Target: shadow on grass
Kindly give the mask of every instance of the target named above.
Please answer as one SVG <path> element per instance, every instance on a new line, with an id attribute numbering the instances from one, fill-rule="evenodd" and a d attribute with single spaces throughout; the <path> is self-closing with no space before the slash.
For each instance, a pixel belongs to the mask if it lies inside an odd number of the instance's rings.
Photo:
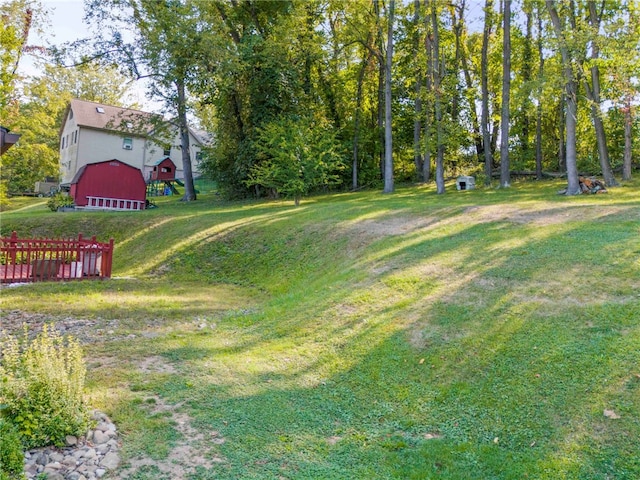
<path id="1" fill-rule="evenodd" d="M 637 229 L 633 229 L 634 204 L 615 205 L 625 211 L 575 218 L 587 210 L 574 199 L 546 205 L 538 223 L 508 208 L 462 213 L 477 203 L 470 194 L 450 202 L 437 198 L 425 221 L 421 195 L 410 189 L 393 199 L 368 194 L 369 206 L 354 198 L 352 206 L 330 201 L 295 210 L 248 207 L 246 216 L 190 216 L 173 225 L 184 243 L 148 259 L 151 266 L 165 265 L 170 270 L 160 276 L 158 293 L 170 297 L 168 309 L 190 317 L 216 305 L 207 299 L 212 279 L 253 287 L 267 293 L 256 302 L 260 307 L 247 313 L 224 309 L 213 315 L 218 326 L 210 331 L 168 331 L 157 338 L 127 341 L 118 352 L 132 364 L 116 380 L 104 379 L 109 386 L 135 383 L 136 394 L 152 393 L 189 415 L 199 432 L 220 432 L 226 442 L 208 445 L 226 462 L 196 471 L 192 478 L 420 478 L 477 479 L 635 478 L 640 476 L 638 449 L 640 401 L 632 370 L 640 363 L 637 343 L 640 339 L 640 266 L 637 261 Z M 177 373 L 143 376 L 134 361 L 151 355 L 170 363 Z M 146 411 L 140 404 L 133 413 L 120 412 L 140 441 L 153 438 L 153 429 L 137 419 Z M 141 304 L 128 303 L 116 316 L 136 314 L 149 299 L 143 295 Z M 168 289 L 176 278 L 194 278 L 182 291 Z M 154 230 L 139 235 L 131 244 L 152 242 Z M 622 417 L 614 421 L 602 416 L 604 408 L 615 409 Z M 583 273 L 585 265 L 595 265 L 605 278 Z M 401 207 L 404 221 L 415 222 L 403 229 L 394 222 Z M 126 406 L 124 397 L 109 406 L 116 412 Z M 508 201 L 504 192 L 487 192 L 488 196 Z M 132 281 L 133 298 L 144 290 Z M 146 276 L 142 261 L 131 261 Z M 205 293 L 186 301 L 199 287 Z M 533 202 L 540 193 L 525 191 Z M 119 301 L 128 298 L 122 291 L 114 296 Z M 568 214 L 561 222 L 548 221 Z"/>

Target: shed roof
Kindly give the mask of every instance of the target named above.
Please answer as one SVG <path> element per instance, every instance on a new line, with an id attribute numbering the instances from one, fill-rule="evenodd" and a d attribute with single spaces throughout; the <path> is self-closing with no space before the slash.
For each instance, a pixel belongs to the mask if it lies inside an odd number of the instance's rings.
<path id="1" fill-rule="evenodd" d="M 155 166 L 157 166 L 167 160 L 173 164 L 174 164 L 175 167 L 175 164 L 171 159 L 169 156 L 164 156 L 152 164 Z"/>
<path id="2" fill-rule="evenodd" d="M 111 159 L 109 160 L 90 163 L 84 165 L 79 169 L 77 171 L 70 183 L 72 185 L 78 183 L 86 169 L 98 165 L 107 163 L 116 162 L 123 166 L 128 167 L 133 170 L 137 171 L 141 174 L 140 170 L 133 166 L 121 161 L 117 159 Z"/>

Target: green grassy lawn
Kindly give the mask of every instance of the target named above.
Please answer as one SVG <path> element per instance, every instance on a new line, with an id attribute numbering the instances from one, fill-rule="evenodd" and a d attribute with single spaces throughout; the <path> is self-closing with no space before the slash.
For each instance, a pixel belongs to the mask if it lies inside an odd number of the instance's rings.
<path id="1" fill-rule="evenodd" d="M 90 404 L 108 413 L 121 429 L 125 462 L 118 478 L 145 479 L 551 479 L 640 479 L 640 182 L 636 180 L 605 195 L 567 197 L 555 195 L 562 182 L 519 182 L 510 189 L 480 189 L 437 196 L 431 186 L 406 187 L 391 195 L 369 192 L 312 197 L 296 208 L 289 202 L 223 202 L 207 192 L 190 205 L 160 197 L 157 209 L 131 213 L 54 213 L 28 205 L 2 213 L 1 234 L 17 230 L 20 236 L 96 235 L 100 240 L 115 239 L 113 279 L 104 282 L 44 283 L 1 290 L 2 311 L 45 314 L 53 321 L 90 318 L 105 335 L 86 345 Z M 604 410 L 613 410 L 618 418 L 605 417 Z"/>

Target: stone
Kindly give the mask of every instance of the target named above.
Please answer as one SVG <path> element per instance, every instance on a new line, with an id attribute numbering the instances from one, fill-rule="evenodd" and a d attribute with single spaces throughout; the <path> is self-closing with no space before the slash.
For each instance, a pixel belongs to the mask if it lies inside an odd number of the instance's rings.
<path id="1" fill-rule="evenodd" d="M 58 452 L 52 452 L 49 456 L 49 461 L 50 463 L 55 462 L 61 462 L 65 457 L 62 453 Z"/>
<path id="2" fill-rule="evenodd" d="M 47 480 L 65 480 L 65 478 L 62 474 L 55 472 L 57 473 L 49 473 L 47 477 Z M 46 468 L 45 471 L 46 473 Z"/>
<path id="3" fill-rule="evenodd" d="M 24 459 L 24 472 L 26 480 L 35 480 L 44 476 L 49 480 L 95 480 L 107 476 L 107 471 L 116 469 L 120 462 L 119 450 L 120 444 L 117 437 L 116 426 L 110 421 L 106 415 L 95 412 L 94 417 L 99 426 L 94 430 L 89 430 L 85 436 L 78 437 L 70 435 L 65 438 L 66 448 L 48 447 L 36 449 L 25 452 Z"/>
<path id="4" fill-rule="evenodd" d="M 110 439 L 108 435 L 103 432 L 99 430 L 95 430 L 93 436 L 93 443 L 96 445 L 104 444 L 105 443 Z"/>
<path id="5" fill-rule="evenodd" d="M 103 455 L 110 451 L 111 450 L 111 446 L 107 443 L 99 445 L 96 446 L 96 450 L 98 454 Z"/>
<path id="6" fill-rule="evenodd" d="M 96 450 L 93 448 L 87 449 L 83 456 L 84 458 L 89 459 L 95 458 L 97 455 Z"/>
<path id="7" fill-rule="evenodd" d="M 120 462 L 120 458 L 118 454 L 114 452 L 108 452 L 105 456 L 100 463 L 101 466 L 109 470 L 113 470 L 117 468 Z"/>

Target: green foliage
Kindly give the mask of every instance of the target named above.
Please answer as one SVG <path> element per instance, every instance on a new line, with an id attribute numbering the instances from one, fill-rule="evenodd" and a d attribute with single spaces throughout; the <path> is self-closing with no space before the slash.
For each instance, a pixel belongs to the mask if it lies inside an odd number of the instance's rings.
<path id="1" fill-rule="evenodd" d="M 64 207 L 68 207 L 73 206 L 74 201 L 72 197 L 66 194 L 62 193 L 57 193 L 53 196 L 47 200 L 47 206 L 50 210 L 55 212 L 59 208 Z"/>
<path id="2" fill-rule="evenodd" d="M 85 332 L 101 341 L 92 344 L 93 363 L 88 376 L 88 391 L 126 434 L 122 452 L 125 461 L 142 455 L 147 466 L 129 474 L 129 478 L 161 478 L 166 466 L 201 467 L 184 475 L 191 479 L 353 478 L 474 480 L 640 478 L 637 445 L 640 434 L 640 381 L 633 366 L 640 365 L 638 230 L 640 179 L 605 194 L 571 198 L 555 195 L 563 181 L 515 182 L 510 190 L 483 188 L 437 196 L 432 186 L 401 187 L 391 197 L 369 191 L 316 197 L 303 208 L 293 209 L 280 202 L 225 202 L 213 195 L 202 195 L 198 203 L 168 202 L 146 213 L 80 212 L 70 216 L 26 209 L 4 213 L 2 228 L 30 234 L 70 236 L 80 231 L 116 238 L 115 278 L 108 282 L 53 282 L 2 291 L 3 304 L 22 311 L 96 320 Z M 205 457 L 200 464 L 177 454 L 189 450 Z M 619 419 L 605 418 L 604 409 L 614 410 Z M 114 328 L 114 335 L 99 336 L 102 328 Z"/>
<path id="3" fill-rule="evenodd" d="M 344 168 L 342 151 L 334 133 L 325 122 L 304 118 L 297 119 L 287 118 L 274 121 L 259 130 L 257 149 L 258 163 L 252 167 L 249 178 L 246 182 L 248 186 L 258 186 L 293 199 L 297 206 L 301 198 L 316 188 L 339 184 L 341 180 L 340 173 Z"/>
<path id="4" fill-rule="evenodd" d="M 23 478 L 24 456 L 21 446 L 20 437 L 16 428 L 10 421 L 0 418 L 0 480 L 10 480 Z"/>
<path id="5" fill-rule="evenodd" d="M 57 177 L 59 173 L 59 130 L 69 101 L 74 98 L 114 105 L 122 105 L 122 100 L 127 95 L 126 77 L 119 74 L 114 66 L 97 67 L 93 62 L 78 67 L 70 68 L 52 65 L 43 65 L 41 75 L 29 79 L 23 86 L 23 101 L 17 106 L 18 110 L 14 115 L 15 123 L 11 128 L 21 135 L 20 142 L 2 156 L 2 169 L 0 173 L 2 183 L 6 184 L 9 192 L 19 193 L 33 191 L 35 182 L 41 181 L 46 177 Z"/>
<path id="6" fill-rule="evenodd" d="M 63 445 L 66 435 L 80 435 L 84 433 L 89 424 L 89 416 L 83 397 L 84 382 L 86 370 L 84 364 L 81 349 L 77 341 L 71 338 L 64 340 L 56 331 L 45 324 L 42 331 L 31 341 L 25 324 L 23 336 L 20 340 L 14 336 L 5 333 L 0 339 L 0 373 L 2 380 L 0 384 L 0 401 L 4 406 L 4 415 L 17 427 L 25 447 L 29 448 L 51 444 Z"/>

